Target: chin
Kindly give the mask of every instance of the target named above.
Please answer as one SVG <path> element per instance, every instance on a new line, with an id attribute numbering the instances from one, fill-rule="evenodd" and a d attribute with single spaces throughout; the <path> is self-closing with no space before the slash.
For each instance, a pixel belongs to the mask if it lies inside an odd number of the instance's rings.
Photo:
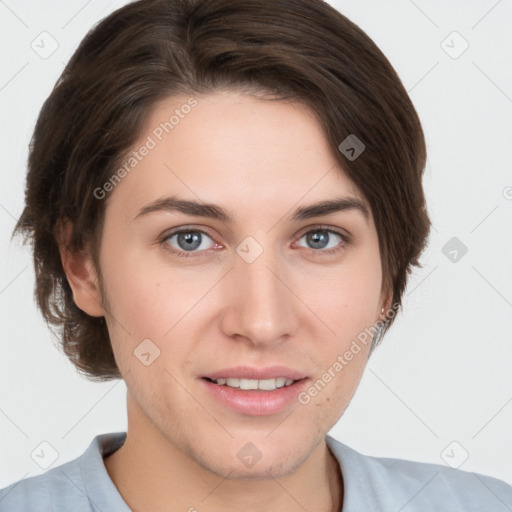
<path id="1" fill-rule="evenodd" d="M 201 466 L 211 472 L 224 478 L 250 480 L 260 480 L 272 478 L 281 478 L 294 472 L 308 457 L 310 451 L 299 449 L 304 447 L 304 443 L 291 434 L 286 438 L 294 444 L 284 444 L 281 439 L 270 440 L 265 438 L 268 432 L 264 434 L 237 436 L 224 445 L 211 445 L 202 447 L 201 453 L 194 450 L 189 455 Z"/>
<path id="2" fill-rule="evenodd" d="M 205 469 L 222 477 L 232 480 L 267 480 L 270 478 L 282 478 L 294 472 L 294 470 L 300 466 L 301 461 L 288 458 L 284 460 L 277 456 L 275 456 L 265 462 L 262 459 L 251 467 L 245 467 L 237 460 L 235 465 L 230 457 L 220 463 L 218 461 L 211 464 L 205 465 L 198 461 Z"/>

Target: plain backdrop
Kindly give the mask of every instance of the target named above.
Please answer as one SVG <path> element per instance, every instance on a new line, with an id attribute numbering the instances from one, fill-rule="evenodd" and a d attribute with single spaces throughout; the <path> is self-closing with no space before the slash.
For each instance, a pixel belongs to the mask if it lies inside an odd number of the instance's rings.
<path id="1" fill-rule="evenodd" d="M 424 268 L 413 271 L 404 300 L 404 310 L 371 359 L 355 396 L 345 414 L 331 432 L 334 437 L 366 454 L 456 465 L 463 470 L 487 474 L 512 483 L 512 143 L 512 35 L 512 1 L 370 0 L 342 0 L 330 3 L 366 31 L 396 68 L 420 115 L 428 144 L 428 160 L 424 182 L 433 228 L 429 246 L 422 258 Z M 0 106 L 1 110 L 0 263 L 0 307 L 2 322 L 0 368 L 0 488 L 17 480 L 45 472 L 30 455 L 45 442 L 55 449 L 54 467 L 82 455 L 96 434 L 126 430 L 126 388 L 123 381 L 95 384 L 78 375 L 73 366 L 60 353 L 33 300 L 34 277 L 29 247 L 23 247 L 19 239 L 10 240 L 12 229 L 22 210 L 28 144 L 40 108 L 77 45 L 92 25 L 126 1 L 7 0 L 0 2 Z M 45 59 L 32 48 L 40 36 L 59 47 Z"/>

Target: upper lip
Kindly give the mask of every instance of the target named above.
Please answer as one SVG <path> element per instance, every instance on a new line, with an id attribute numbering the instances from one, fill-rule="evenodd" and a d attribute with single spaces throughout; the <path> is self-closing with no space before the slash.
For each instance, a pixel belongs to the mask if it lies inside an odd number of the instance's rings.
<path id="1" fill-rule="evenodd" d="M 238 366 L 219 370 L 203 376 L 203 377 L 215 380 L 222 378 L 239 378 L 259 380 L 269 379 L 281 377 L 294 380 L 300 380 L 307 377 L 303 372 L 286 367 L 286 366 L 275 365 L 262 368 L 247 366 Z"/>

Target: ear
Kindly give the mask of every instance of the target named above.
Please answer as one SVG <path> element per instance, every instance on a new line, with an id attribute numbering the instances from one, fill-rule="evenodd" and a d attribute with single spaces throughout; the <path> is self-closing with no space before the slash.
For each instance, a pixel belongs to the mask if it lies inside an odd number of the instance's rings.
<path id="1" fill-rule="evenodd" d="M 73 226 L 69 221 L 59 223 L 57 238 L 62 264 L 67 277 L 68 282 L 73 292 L 73 299 L 76 305 L 83 311 L 91 316 L 98 317 L 104 316 L 105 312 L 102 306 L 102 299 L 97 274 L 93 264 L 92 258 L 86 250 L 70 250 L 70 243 Z"/>

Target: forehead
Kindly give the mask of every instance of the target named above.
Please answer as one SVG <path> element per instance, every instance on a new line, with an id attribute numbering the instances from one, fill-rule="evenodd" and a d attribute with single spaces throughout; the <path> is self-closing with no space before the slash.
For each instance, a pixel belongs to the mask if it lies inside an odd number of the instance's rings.
<path id="1" fill-rule="evenodd" d="M 135 164 L 117 186 L 112 201 L 116 202 L 115 196 L 122 196 L 125 210 L 139 208 L 145 203 L 167 195 L 179 195 L 205 202 L 229 205 L 230 211 L 247 210 L 251 204 L 255 215 L 263 209 L 272 210 L 278 215 L 284 207 L 333 198 L 337 198 L 341 195 L 363 198 L 355 185 L 343 171 L 313 113 L 304 104 L 264 100 L 240 93 L 217 92 L 208 95 L 170 97 L 156 104 L 146 120 L 137 142 L 127 156 Z"/>

